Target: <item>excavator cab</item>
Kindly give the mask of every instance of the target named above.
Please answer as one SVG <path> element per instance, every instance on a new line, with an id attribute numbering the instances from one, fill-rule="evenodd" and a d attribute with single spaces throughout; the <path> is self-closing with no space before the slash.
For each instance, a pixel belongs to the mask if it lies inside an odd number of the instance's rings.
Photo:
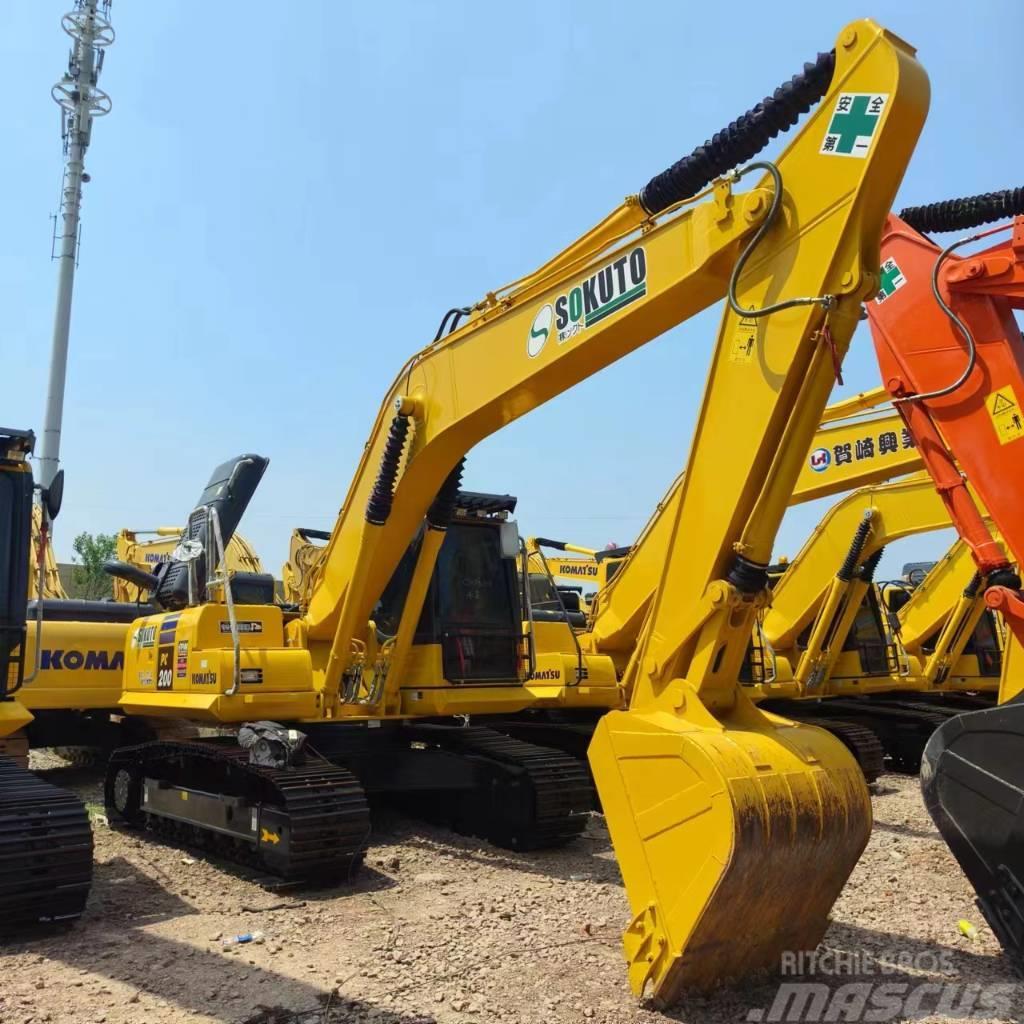
<path id="1" fill-rule="evenodd" d="M 227 547 L 269 463 L 269 459 L 255 454 L 246 454 L 224 462 L 214 470 L 189 517 L 180 542 L 171 559 L 158 564 L 152 574 L 129 562 L 109 561 L 103 566 L 107 574 L 124 580 L 151 592 L 151 601 L 164 610 L 179 610 L 203 597 L 216 567 L 224 558 Z M 273 578 L 269 575 L 253 573 L 236 573 L 231 579 L 232 596 L 237 601 L 256 604 L 273 602 Z"/>
<path id="2" fill-rule="evenodd" d="M 451 684 L 518 681 L 521 676 L 522 622 L 515 544 L 503 537 L 516 528 L 507 518 L 515 509 L 516 499 L 511 496 L 459 491 L 454 515 L 448 527 L 432 573 L 413 638 L 413 645 L 439 645 L 443 678 Z M 420 552 L 424 530 L 420 531 L 401 559 L 376 608 L 374 619 L 382 641 L 398 635 L 401 617 Z"/>
<path id="3" fill-rule="evenodd" d="M 26 596 L 29 584 L 33 479 L 25 459 L 34 446 L 34 435 L 28 431 L 4 429 L 0 431 L 0 534 L 4 541 L 0 549 L 0 738 L 18 730 L 32 718 L 12 695 L 22 686 L 25 673 L 26 624 Z"/>
<path id="4" fill-rule="evenodd" d="M 883 615 L 876 589 L 870 588 L 865 592 L 843 644 L 842 650 L 855 652 L 859 661 L 862 676 L 881 676 L 895 671 L 897 657 L 883 621 Z"/>

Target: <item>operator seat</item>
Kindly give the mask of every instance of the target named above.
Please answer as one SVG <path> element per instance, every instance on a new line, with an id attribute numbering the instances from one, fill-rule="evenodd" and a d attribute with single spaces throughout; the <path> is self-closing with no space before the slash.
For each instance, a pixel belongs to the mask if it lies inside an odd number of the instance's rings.
<path id="1" fill-rule="evenodd" d="M 269 463 L 269 458 L 250 453 L 238 456 L 223 463 L 214 470 L 188 519 L 180 541 L 196 541 L 202 548 L 191 571 L 189 561 L 174 559 L 161 563 L 152 574 L 130 563 L 107 561 L 103 569 L 110 575 L 120 577 L 150 592 L 152 602 L 164 610 L 178 610 L 189 605 L 189 571 L 195 572 L 196 598 L 203 600 L 210 567 L 206 557 L 213 551 L 211 563 L 216 561 L 216 547 L 211 510 L 215 510 L 225 551 Z M 231 580 L 232 599 L 241 603 L 274 603 L 274 581 L 271 574 L 235 573 Z"/>

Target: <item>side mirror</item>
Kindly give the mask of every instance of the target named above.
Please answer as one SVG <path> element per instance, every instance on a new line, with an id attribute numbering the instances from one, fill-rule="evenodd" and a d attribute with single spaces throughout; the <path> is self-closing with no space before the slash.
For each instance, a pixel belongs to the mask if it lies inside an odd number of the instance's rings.
<path id="1" fill-rule="evenodd" d="M 42 500 L 46 508 L 49 520 L 52 521 L 56 519 L 61 509 L 64 485 L 64 470 L 60 469 L 55 475 L 49 487 L 42 489 L 41 494 Z"/>
<path id="2" fill-rule="evenodd" d="M 511 520 L 500 523 L 499 534 L 501 557 L 507 559 L 516 559 L 520 553 L 520 540 L 518 528 L 516 521 Z"/>

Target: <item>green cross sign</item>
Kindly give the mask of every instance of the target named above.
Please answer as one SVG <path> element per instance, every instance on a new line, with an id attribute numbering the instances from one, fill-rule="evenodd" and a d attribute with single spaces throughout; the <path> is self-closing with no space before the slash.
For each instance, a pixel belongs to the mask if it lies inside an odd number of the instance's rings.
<path id="1" fill-rule="evenodd" d="M 869 110 L 870 97 L 866 95 L 855 95 L 846 111 L 835 110 L 827 133 L 835 138 L 834 152 L 846 155 L 851 155 L 860 138 L 870 139 L 876 128 L 881 112 L 873 113 Z"/>
<path id="2" fill-rule="evenodd" d="M 876 302 L 881 302 L 892 295 L 895 291 L 905 283 L 904 275 L 894 260 L 889 258 L 883 265 L 880 271 L 879 291 L 876 298 Z"/>

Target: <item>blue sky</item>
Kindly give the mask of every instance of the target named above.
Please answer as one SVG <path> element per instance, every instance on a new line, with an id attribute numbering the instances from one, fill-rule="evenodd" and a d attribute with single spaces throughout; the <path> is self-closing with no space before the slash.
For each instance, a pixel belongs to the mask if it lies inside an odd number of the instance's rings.
<path id="1" fill-rule="evenodd" d="M 241 528 L 276 574 L 293 525 L 330 527 L 380 400 L 402 361 L 432 338 L 442 313 L 534 268 L 673 160 L 689 151 L 831 44 L 843 23 L 869 13 L 916 46 L 932 81 L 932 110 L 897 204 L 924 202 L 1019 184 L 1024 155 L 1010 82 L 1024 22 L 1024 7 L 1012 0 L 974 4 L 969 17 L 931 1 L 877 6 L 839 2 L 730 5 L 520 2 L 512 6 L 468 2 L 367 4 L 238 2 L 158 4 L 118 0 L 112 11 L 117 37 L 100 83 L 113 97 L 113 113 L 97 123 L 88 159 L 81 263 L 76 286 L 62 456 L 67 475 L 65 508 L 56 530 L 58 555 L 67 558 L 75 533 L 181 522 L 215 463 L 244 450 L 266 454 L 272 464 Z M 466 487 L 518 494 L 522 530 L 599 546 L 631 541 L 684 461 L 719 314 L 717 309 L 696 318 L 497 434 L 469 454 Z M 3 218 L 0 423 L 41 429 L 55 289 L 48 216 L 57 206 L 61 169 L 59 114 L 48 93 L 66 66 L 67 41 L 58 23 L 70 0 L 11 5 L 1 43 L 7 90 Z M 846 362 L 844 395 L 876 384 L 878 371 L 863 327 Z M 819 503 L 788 515 L 776 552 L 793 554 L 823 510 Z M 946 537 L 902 542 L 882 566 L 890 574 L 906 559 L 938 557 Z"/>

